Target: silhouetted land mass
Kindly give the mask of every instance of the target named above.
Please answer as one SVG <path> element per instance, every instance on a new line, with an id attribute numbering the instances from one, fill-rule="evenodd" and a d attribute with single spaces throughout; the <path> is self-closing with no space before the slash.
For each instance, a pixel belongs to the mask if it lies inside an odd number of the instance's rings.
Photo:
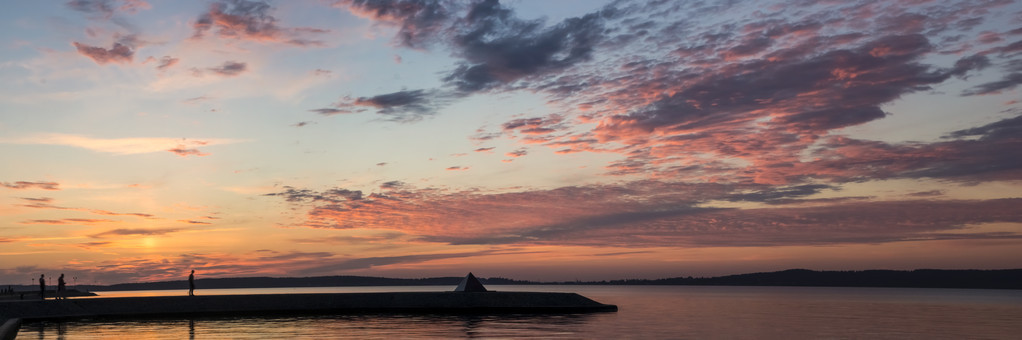
<path id="1" fill-rule="evenodd" d="M 988 270 L 944 270 L 924 269 L 908 271 L 886 270 L 840 271 L 817 271 L 802 269 L 792 269 L 778 272 L 754 273 L 704 278 L 683 277 L 649 280 L 622 280 L 591 282 L 586 284 L 632 285 L 680 285 L 741 286 L 811 286 L 834 287 L 895 287 L 918 288 L 959 288 L 982 289 L 1022 289 L 1022 269 Z"/>
<path id="2" fill-rule="evenodd" d="M 600 281 L 578 281 L 544 282 L 516 280 L 505 278 L 479 278 L 484 285 L 522 285 L 543 284 L 568 285 L 573 284 L 596 285 L 688 285 L 711 286 L 792 286 L 946 288 L 991 289 L 1022 289 L 1022 269 L 986 270 L 943 270 L 925 269 L 906 271 L 888 270 L 840 271 L 818 271 L 802 269 L 792 269 L 784 271 L 742 274 L 714 277 L 681 277 L 657 279 L 639 279 Z M 324 276 L 291 278 L 259 277 L 196 279 L 197 290 L 227 288 L 329 287 L 336 286 L 446 286 L 455 287 L 463 277 L 446 277 L 406 279 L 356 276 Z M 78 285 L 76 289 L 84 291 L 106 291 L 188 289 L 187 280 L 140 283 L 127 283 L 104 286 L 98 285 Z M 17 291 L 34 288 L 32 286 L 16 286 Z"/>

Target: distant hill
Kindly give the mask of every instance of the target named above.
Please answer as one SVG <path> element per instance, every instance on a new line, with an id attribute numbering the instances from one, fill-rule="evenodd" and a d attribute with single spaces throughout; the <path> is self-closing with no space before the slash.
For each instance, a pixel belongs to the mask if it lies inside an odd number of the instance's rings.
<path id="1" fill-rule="evenodd" d="M 1022 269 L 988 270 L 946 270 L 924 269 L 908 271 L 885 270 L 843 271 L 817 271 L 802 269 L 792 269 L 783 271 L 744 274 L 705 278 L 673 278 L 650 280 L 621 280 L 589 283 L 593 284 L 656 285 L 708 285 L 713 286 L 722 285 L 745 286 L 813 286 L 836 287 L 901 287 L 924 288 L 965 288 L 988 289 L 1022 289 Z"/>
<path id="2" fill-rule="evenodd" d="M 596 285 L 690 285 L 713 286 L 798 286 L 942 288 L 997 289 L 1022 289 L 1022 269 L 986 270 L 947 270 L 925 269 L 906 271 L 888 270 L 840 271 L 818 271 L 802 269 L 792 269 L 783 271 L 732 275 L 716 277 L 678 277 L 674 278 L 597 281 L 536 282 L 499 278 L 479 278 L 484 285 L 575 284 Z M 195 280 L 199 289 L 236 288 L 317 287 L 352 286 L 449 286 L 453 289 L 463 277 L 446 277 L 407 279 L 355 276 L 324 276 L 320 277 L 286 277 L 202 278 Z M 143 283 L 126 283 L 111 285 L 78 285 L 77 289 L 87 291 L 156 290 L 177 289 L 187 289 L 188 285 L 186 280 Z M 38 287 L 20 285 L 15 287 L 18 291 L 38 289 Z"/>

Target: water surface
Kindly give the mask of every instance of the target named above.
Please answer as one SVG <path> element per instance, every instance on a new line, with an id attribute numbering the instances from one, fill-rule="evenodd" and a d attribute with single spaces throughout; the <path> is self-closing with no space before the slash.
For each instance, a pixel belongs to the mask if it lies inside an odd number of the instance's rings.
<path id="1" fill-rule="evenodd" d="M 33 323 L 22 326 L 18 339 L 47 339 L 138 338 L 171 339 L 355 338 L 359 339 L 432 338 L 701 339 L 714 338 L 745 339 L 965 339 L 1016 339 L 1022 330 L 1022 291 L 997 290 L 875 288 L 654 286 L 493 286 L 490 290 L 576 292 L 603 303 L 619 305 L 619 312 L 554 315 L 470 315 L 388 314 L 300 316 L 288 317 L 187 318 L 126 321 L 122 320 L 91 320 Z M 417 286 L 413 287 L 343 287 L 199 290 L 196 294 L 253 294 L 404 291 L 437 291 L 454 289 L 446 286 Z M 130 296 L 185 295 L 187 291 L 96 292 L 105 297 Z"/>

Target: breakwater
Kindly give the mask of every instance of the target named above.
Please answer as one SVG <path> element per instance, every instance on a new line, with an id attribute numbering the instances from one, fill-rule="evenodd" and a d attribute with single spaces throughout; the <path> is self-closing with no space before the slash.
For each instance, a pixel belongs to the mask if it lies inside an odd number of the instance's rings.
<path id="1" fill-rule="evenodd" d="M 329 313 L 561 313 L 616 311 L 617 306 L 603 304 L 574 293 L 522 292 L 491 292 L 406 292 L 372 293 L 297 294 L 182 296 L 99 298 L 35 301 L 9 301 L 0 303 L 0 321 L 19 318 L 26 322 L 47 320 L 111 318 L 185 317 L 219 315 L 275 315 Z"/>

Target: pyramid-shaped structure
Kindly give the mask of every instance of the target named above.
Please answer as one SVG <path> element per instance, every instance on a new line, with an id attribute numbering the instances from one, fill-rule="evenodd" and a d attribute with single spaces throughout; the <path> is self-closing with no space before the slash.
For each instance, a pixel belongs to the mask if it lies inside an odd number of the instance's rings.
<path id="1" fill-rule="evenodd" d="M 457 292 L 486 292 L 487 290 L 475 276 L 470 272 L 459 284 L 455 290 Z"/>

